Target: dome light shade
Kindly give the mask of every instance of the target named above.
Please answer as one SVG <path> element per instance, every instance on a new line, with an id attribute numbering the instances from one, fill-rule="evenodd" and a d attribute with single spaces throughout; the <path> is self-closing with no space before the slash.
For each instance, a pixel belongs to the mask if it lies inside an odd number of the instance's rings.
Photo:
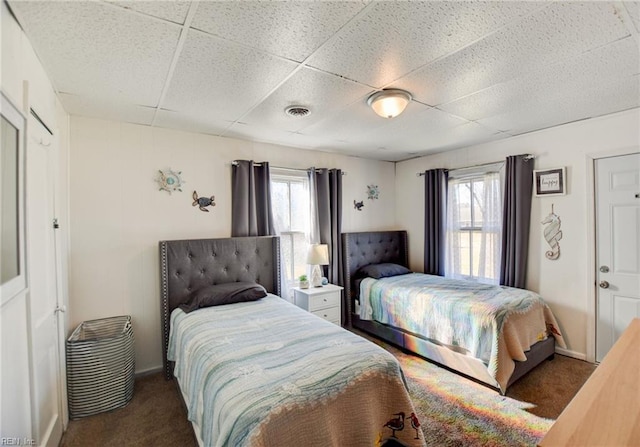
<path id="1" fill-rule="evenodd" d="M 403 90 L 397 89 L 384 89 L 373 94 L 368 98 L 367 103 L 379 116 L 386 118 L 393 118 L 402 113 L 412 98 L 411 94 Z"/>

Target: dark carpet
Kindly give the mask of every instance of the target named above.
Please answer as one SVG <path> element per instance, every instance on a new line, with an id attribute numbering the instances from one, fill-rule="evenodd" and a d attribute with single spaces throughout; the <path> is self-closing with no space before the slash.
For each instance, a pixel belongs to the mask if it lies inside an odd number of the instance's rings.
<path id="1" fill-rule="evenodd" d="M 494 446 L 535 445 L 594 370 L 594 365 L 557 354 L 553 361 L 546 361 L 510 387 L 506 396 L 501 396 L 497 391 L 379 342 L 401 361 L 407 379 L 408 387 L 419 417 L 424 438 L 430 446 Z M 192 430 L 174 382 L 165 380 L 161 372 L 136 379 L 133 399 L 126 407 L 108 412 L 71 421 L 61 443 L 61 447 L 114 446 L 196 446 Z"/>

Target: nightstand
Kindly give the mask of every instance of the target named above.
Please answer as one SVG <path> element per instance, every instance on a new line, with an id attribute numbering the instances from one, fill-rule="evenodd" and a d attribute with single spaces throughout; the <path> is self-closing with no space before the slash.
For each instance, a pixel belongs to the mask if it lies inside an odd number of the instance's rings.
<path id="1" fill-rule="evenodd" d="M 297 306 L 312 313 L 317 316 L 340 326 L 341 326 L 341 297 L 343 288 L 332 284 L 328 284 L 322 287 L 311 287 L 307 289 L 302 289 L 298 287 L 294 287 L 294 301 Z"/>

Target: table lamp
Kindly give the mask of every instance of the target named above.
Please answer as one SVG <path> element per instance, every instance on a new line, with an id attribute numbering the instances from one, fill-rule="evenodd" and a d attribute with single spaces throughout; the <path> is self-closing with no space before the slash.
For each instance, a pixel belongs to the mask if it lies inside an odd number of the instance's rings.
<path id="1" fill-rule="evenodd" d="M 307 259 L 307 264 L 312 265 L 311 284 L 314 287 L 322 287 L 322 274 L 320 265 L 329 265 L 328 244 L 312 244 L 309 248 Z"/>

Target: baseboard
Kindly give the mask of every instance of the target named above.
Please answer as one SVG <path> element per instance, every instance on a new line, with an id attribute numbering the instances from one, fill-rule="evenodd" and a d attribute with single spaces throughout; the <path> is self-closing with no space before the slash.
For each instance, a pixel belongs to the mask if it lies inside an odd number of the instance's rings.
<path id="1" fill-rule="evenodd" d="M 163 370 L 162 366 L 158 366 L 160 367 L 154 367 L 143 370 L 136 371 L 134 375 L 137 378 L 143 377 L 149 375 L 161 372 L 163 372 Z"/>
<path id="2" fill-rule="evenodd" d="M 579 360 L 586 361 L 586 354 L 573 351 L 563 348 L 556 346 L 555 350 L 558 354 L 574 358 Z"/>

